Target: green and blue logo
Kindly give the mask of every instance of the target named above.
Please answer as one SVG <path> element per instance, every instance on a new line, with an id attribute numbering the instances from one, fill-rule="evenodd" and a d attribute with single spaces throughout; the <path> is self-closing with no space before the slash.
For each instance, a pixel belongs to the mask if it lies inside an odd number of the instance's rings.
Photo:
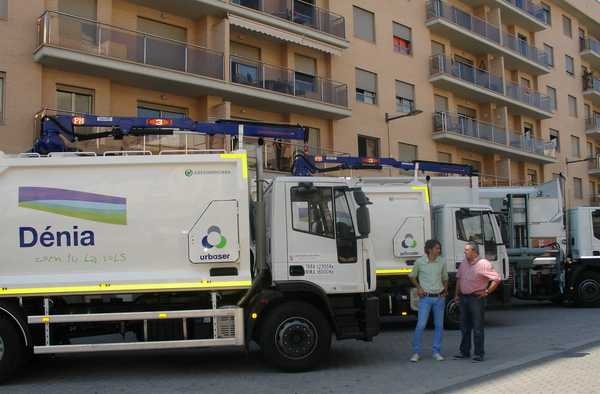
<path id="1" fill-rule="evenodd" d="M 213 225 L 208 228 L 207 234 L 202 239 L 202 245 L 205 249 L 209 249 L 213 248 L 222 249 L 226 247 L 227 243 L 227 239 L 222 235 L 221 230 L 218 226 Z"/>

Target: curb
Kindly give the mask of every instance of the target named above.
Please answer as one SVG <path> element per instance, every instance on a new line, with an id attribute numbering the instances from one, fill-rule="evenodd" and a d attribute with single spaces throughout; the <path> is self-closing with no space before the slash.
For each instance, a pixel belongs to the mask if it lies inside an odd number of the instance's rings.
<path id="1" fill-rule="evenodd" d="M 486 370 L 485 373 L 472 376 L 463 376 L 448 380 L 442 385 L 426 392 L 434 394 L 445 392 L 455 389 L 459 389 L 461 385 L 471 382 L 478 381 L 491 376 L 527 365 L 534 364 L 543 360 L 552 358 L 579 348 L 588 347 L 593 345 L 600 344 L 600 335 L 598 337 L 570 343 L 564 345 L 558 350 L 551 350 L 538 353 L 501 364 Z"/>

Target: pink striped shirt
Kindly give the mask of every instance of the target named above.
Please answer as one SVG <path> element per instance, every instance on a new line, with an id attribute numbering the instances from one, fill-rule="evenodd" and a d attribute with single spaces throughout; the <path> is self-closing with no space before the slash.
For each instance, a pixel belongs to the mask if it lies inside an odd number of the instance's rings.
<path id="1" fill-rule="evenodd" d="M 460 265 L 456 275 L 460 288 L 461 294 L 470 294 L 487 289 L 489 281 L 501 282 L 501 277 L 495 270 L 490 262 L 486 259 L 478 257 L 475 261 L 471 263 L 465 258 Z"/>

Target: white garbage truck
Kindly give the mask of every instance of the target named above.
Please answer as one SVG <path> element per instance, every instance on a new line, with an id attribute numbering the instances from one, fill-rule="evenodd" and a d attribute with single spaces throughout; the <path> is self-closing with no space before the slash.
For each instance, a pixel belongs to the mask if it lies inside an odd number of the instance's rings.
<path id="1" fill-rule="evenodd" d="M 418 296 L 408 276 L 416 259 L 424 255 L 424 244 L 427 239 L 434 238 L 442 243 L 442 257 L 446 263 L 449 276 L 449 293 L 446 302 L 445 325 L 451 329 L 459 326 L 459 311 L 453 297 L 458 266 L 464 258 L 464 245 L 471 240 L 480 244 L 480 253 L 491 262 L 503 279 L 509 276 L 507 252 L 501 237 L 501 233 L 492 208 L 479 202 L 478 181 L 470 166 L 426 161 L 403 162 L 390 158 L 362 158 L 330 155 L 322 157 L 301 156 L 297 158 L 297 174 L 322 173 L 344 170 L 378 169 L 384 167 L 412 171 L 418 175 L 419 171 L 463 175 L 428 177 L 393 176 L 383 177 L 364 176 L 358 177 L 358 183 L 373 204 L 370 208 L 372 231 L 370 237 L 373 243 L 377 280 L 377 294 L 380 300 L 380 316 L 413 316 L 418 310 Z M 490 303 L 510 303 L 510 286 L 503 285 L 491 296 Z"/>
<path id="2" fill-rule="evenodd" d="M 516 298 L 532 300 L 568 301 L 583 306 L 600 306 L 600 208 L 583 206 L 569 209 L 565 207 L 563 187 L 559 178 L 540 185 L 516 187 L 480 188 L 480 199 L 482 203 L 490 204 L 496 213 L 507 245 L 510 263 L 510 278 L 514 285 L 513 294 Z"/>
<path id="3" fill-rule="evenodd" d="M 82 152 L 14 155 L 0 154 L 0 251 L 0 379 L 6 379 L 33 354 L 223 346 L 246 346 L 254 340 L 270 363 L 285 370 L 305 370 L 317 366 L 328 353 L 332 337 L 370 340 L 379 330 L 375 269 L 371 256 L 368 198 L 350 179 L 325 177 L 282 177 L 274 179 L 267 190 L 258 189 L 257 201 L 250 201 L 246 152 L 239 150 L 232 152 L 165 152 L 154 156 L 142 151 L 95 155 Z M 77 127 L 97 127 L 102 137 L 175 133 L 184 130 L 264 136 L 301 129 L 274 125 L 225 123 L 209 124 L 186 123 L 182 120 L 80 116 L 44 117 L 43 135 L 35 146 L 39 153 L 62 147 L 60 139 L 90 138 L 76 133 Z M 257 184 L 262 185 L 259 169 Z"/>

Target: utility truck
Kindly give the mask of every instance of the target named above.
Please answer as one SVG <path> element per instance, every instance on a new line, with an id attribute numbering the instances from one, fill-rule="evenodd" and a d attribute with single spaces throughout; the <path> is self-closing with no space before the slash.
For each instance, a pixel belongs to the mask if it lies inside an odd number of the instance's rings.
<path id="1" fill-rule="evenodd" d="M 480 198 L 482 203 L 490 204 L 496 213 L 507 245 L 510 264 L 510 275 L 514 284 L 513 294 L 516 298 L 533 300 L 568 301 L 584 306 L 600 306 L 600 207 L 579 207 L 566 210 L 560 178 L 556 179 L 536 186 L 493 188 L 480 188 Z"/>
<path id="2" fill-rule="evenodd" d="M 263 190 L 260 149 L 257 155 L 257 201 L 250 200 L 246 154 L 242 149 L 231 152 L 165 152 L 153 156 L 144 151 L 116 152 L 104 155 L 65 151 L 64 140 L 91 139 L 90 128 L 100 137 L 125 138 L 132 135 L 203 133 L 235 136 L 242 148 L 244 135 L 262 138 L 305 138 L 303 127 L 245 122 L 196 123 L 188 119 L 165 119 L 82 116 L 43 117 L 41 135 L 32 152 L 20 155 L 0 154 L 0 251 L 0 379 L 8 378 L 34 354 L 221 346 L 245 346 L 255 340 L 268 361 L 281 369 L 297 371 L 315 367 L 327 354 L 332 337 L 369 340 L 379 333 L 378 300 L 374 295 L 376 280 L 371 254 L 368 199 L 357 184 L 346 178 L 316 177 L 281 177 L 273 179 L 267 190 Z M 78 133 L 78 127 L 86 127 L 86 133 Z"/>
<path id="3" fill-rule="evenodd" d="M 434 238 L 442 243 L 442 255 L 449 273 L 449 293 L 446 304 L 445 322 L 447 327 L 457 328 L 459 321 L 459 310 L 453 298 L 458 266 L 464 258 L 464 245 L 471 240 L 480 244 L 481 255 L 488 259 L 504 279 L 508 278 L 508 258 L 492 208 L 479 202 L 478 179 L 471 167 L 467 165 L 421 161 L 407 162 L 398 161 L 392 158 L 364 158 L 341 156 L 302 156 L 297 157 L 295 169 L 297 175 L 325 173 L 342 170 L 378 169 L 385 167 L 414 172 L 414 177 L 360 177 L 358 183 L 373 203 L 370 207 L 372 226 L 371 239 L 374 246 L 374 256 L 377 278 L 377 294 L 380 300 L 380 315 L 411 316 L 418 312 L 418 296 L 408 277 L 415 260 L 424 255 L 424 244 L 427 239 Z M 510 299 L 510 287 L 502 286 L 492 297 L 491 301 L 506 304 Z M 418 177 L 419 171 L 459 175 L 458 176 Z"/>

